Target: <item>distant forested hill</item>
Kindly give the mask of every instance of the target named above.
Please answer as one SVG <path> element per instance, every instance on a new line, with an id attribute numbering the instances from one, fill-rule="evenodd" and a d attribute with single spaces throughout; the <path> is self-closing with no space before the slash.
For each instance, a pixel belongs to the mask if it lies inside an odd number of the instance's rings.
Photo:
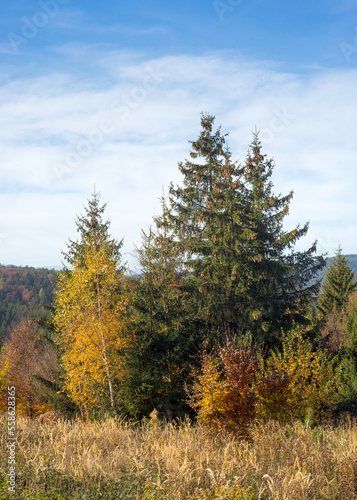
<path id="1" fill-rule="evenodd" d="M 347 257 L 348 261 L 349 264 L 355 274 L 357 273 L 357 255 L 355 254 L 351 254 L 349 255 L 344 255 Z M 331 261 L 332 261 L 332 259 L 328 259 Z"/>
<path id="2" fill-rule="evenodd" d="M 27 267 L 4 266 L 0 264 L 0 345 L 10 330 L 11 325 L 17 322 L 22 318 L 44 316 L 45 312 L 41 306 L 46 304 L 51 305 L 53 298 L 53 293 L 58 272 L 54 270 L 42 269 Z"/>

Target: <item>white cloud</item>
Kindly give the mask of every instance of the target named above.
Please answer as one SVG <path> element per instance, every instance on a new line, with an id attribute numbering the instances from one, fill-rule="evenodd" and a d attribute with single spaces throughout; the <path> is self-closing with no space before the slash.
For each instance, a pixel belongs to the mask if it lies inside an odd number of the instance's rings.
<path id="1" fill-rule="evenodd" d="M 162 190 L 171 181 L 180 182 L 177 163 L 188 156 L 190 139 L 195 140 L 200 131 L 200 111 L 206 111 L 216 115 L 216 125 L 222 124 L 222 132 L 230 132 L 229 142 L 234 158 L 243 161 L 254 126 L 261 128 L 265 151 L 277 161 L 274 176 L 275 190 L 284 194 L 294 188 L 295 194 L 288 225 L 311 221 L 311 229 L 302 246 L 319 237 L 334 250 L 337 239 L 346 253 L 357 252 L 357 236 L 354 227 L 357 150 L 354 127 L 357 110 L 356 70 L 350 67 L 333 70 L 312 70 L 303 74 L 284 73 L 278 66 L 264 62 L 248 62 L 229 51 L 200 56 L 181 56 L 147 60 L 140 54 L 106 52 L 98 48 L 71 47 L 67 54 L 78 67 L 74 75 L 48 70 L 46 74 L 9 81 L 0 85 L 0 123 L 2 130 L 0 154 L 1 195 L 0 232 L 0 263 L 59 265 L 60 253 L 68 237 L 75 237 L 74 219 L 96 184 L 104 202 L 109 201 L 107 215 L 112 221 L 112 236 L 125 239 L 125 252 L 132 251 L 133 243 L 140 244 L 140 230 L 150 224 Z M 100 71 L 89 79 L 81 73 L 81 59 L 88 56 Z"/>

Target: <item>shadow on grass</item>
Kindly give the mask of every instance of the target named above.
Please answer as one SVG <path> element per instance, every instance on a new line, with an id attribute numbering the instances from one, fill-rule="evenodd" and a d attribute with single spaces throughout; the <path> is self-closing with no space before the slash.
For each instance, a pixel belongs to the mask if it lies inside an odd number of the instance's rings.
<path id="1" fill-rule="evenodd" d="M 17 472 L 15 493 L 8 490 L 8 485 L 7 478 L 2 474 L 0 477 L 0 500 L 14 499 L 19 500 L 87 500 L 95 499 L 110 500 L 129 500 L 144 497 L 145 493 L 145 486 L 141 480 L 136 476 L 130 475 L 126 473 L 118 476 L 117 482 L 109 483 L 96 477 L 89 483 L 61 473 L 52 469 L 48 469 L 39 473 L 35 473 L 35 469 L 31 467 L 24 467 Z"/>

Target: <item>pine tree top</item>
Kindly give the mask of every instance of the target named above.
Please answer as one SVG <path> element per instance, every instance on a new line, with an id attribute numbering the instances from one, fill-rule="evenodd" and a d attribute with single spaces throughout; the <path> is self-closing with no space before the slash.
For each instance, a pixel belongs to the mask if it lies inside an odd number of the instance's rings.
<path id="1" fill-rule="evenodd" d="M 339 244 L 334 258 L 327 271 L 318 302 L 317 309 L 320 316 L 322 317 L 326 316 L 329 312 L 340 312 L 346 304 L 349 296 L 357 287 L 354 274 L 348 263 L 348 259 L 342 254 L 342 250 Z"/>
<path id="2" fill-rule="evenodd" d="M 110 220 L 104 221 L 103 217 L 107 204 L 100 205 L 100 193 L 93 192 L 88 200 L 88 206 L 84 206 L 85 214 L 76 217 L 75 223 L 80 237 L 78 241 L 69 240 L 67 244 L 68 249 L 67 253 L 63 252 L 64 258 L 71 266 L 75 263 L 83 261 L 85 250 L 92 246 L 98 248 L 104 245 L 115 260 L 120 261 L 120 250 L 124 240 L 119 241 L 112 239 L 109 234 Z"/>

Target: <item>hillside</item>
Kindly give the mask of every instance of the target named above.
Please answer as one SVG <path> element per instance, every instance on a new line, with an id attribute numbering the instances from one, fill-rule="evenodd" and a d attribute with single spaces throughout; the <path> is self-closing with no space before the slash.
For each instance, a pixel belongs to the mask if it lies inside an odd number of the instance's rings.
<path id="1" fill-rule="evenodd" d="M 0 265 L 0 344 L 7 335 L 12 325 L 24 317 L 36 317 L 46 315 L 41 305 L 52 305 L 53 293 L 55 286 L 55 282 L 58 275 L 58 271 L 44 268 L 39 268 L 7 266 Z M 357 254 L 350 254 L 346 256 L 353 271 L 357 274 Z M 332 261 L 334 257 L 327 258 L 327 265 L 319 277 L 323 277 Z"/>
<path id="2" fill-rule="evenodd" d="M 36 317 L 46 315 L 41 305 L 52 304 L 53 292 L 57 275 L 57 271 L 53 270 L 24 267 L 6 266 L 0 265 L 0 343 L 7 336 L 12 324 L 25 317 Z"/>
<path id="3" fill-rule="evenodd" d="M 352 269 L 355 274 L 357 273 L 357 255 L 355 254 L 349 254 L 351 255 L 346 255 L 348 262 Z M 332 261 L 332 259 L 329 259 L 329 261 Z"/>

